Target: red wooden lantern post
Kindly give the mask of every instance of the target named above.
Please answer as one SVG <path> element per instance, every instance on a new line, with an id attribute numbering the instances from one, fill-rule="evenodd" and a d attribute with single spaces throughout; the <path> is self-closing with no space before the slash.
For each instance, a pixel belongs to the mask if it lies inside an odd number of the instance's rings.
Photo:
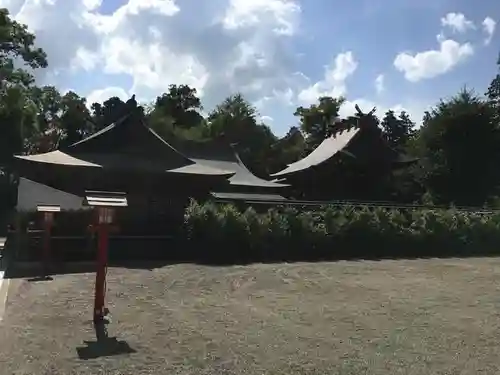
<path id="1" fill-rule="evenodd" d="M 108 245 L 110 232 L 116 229 L 114 225 L 116 212 L 116 207 L 127 207 L 127 200 L 124 193 L 96 192 L 92 192 L 88 191 L 84 204 L 95 208 L 95 224 L 89 227 L 97 233 L 97 239 L 98 243 L 97 250 L 97 262 L 94 303 L 94 310 L 93 315 L 94 323 L 102 322 L 108 311 L 105 305 L 106 279 L 108 256 Z"/>
<path id="2" fill-rule="evenodd" d="M 61 211 L 60 206 L 54 205 L 37 205 L 37 211 L 43 213 L 43 230 L 42 243 L 43 251 L 44 273 L 46 277 L 49 272 L 49 267 L 52 256 L 51 251 L 51 235 L 54 219 L 54 214 Z"/>

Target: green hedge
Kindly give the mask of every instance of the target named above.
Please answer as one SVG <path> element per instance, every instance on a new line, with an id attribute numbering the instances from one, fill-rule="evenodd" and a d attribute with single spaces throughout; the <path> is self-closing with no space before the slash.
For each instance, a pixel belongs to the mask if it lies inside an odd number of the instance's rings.
<path id="1" fill-rule="evenodd" d="M 487 214 L 448 210 L 415 209 L 411 210 L 325 206 L 320 209 L 274 208 L 259 214 L 252 207 L 242 211 L 232 205 L 200 204 L 193 201 L 186 211 L 184 223 L 188 245 L 184 250 L 192 257 L 217 261 L 316 260 L 333 259 L 401 257 L 428 257 L 490 255 L 500 253 L 500 214 Z"/>

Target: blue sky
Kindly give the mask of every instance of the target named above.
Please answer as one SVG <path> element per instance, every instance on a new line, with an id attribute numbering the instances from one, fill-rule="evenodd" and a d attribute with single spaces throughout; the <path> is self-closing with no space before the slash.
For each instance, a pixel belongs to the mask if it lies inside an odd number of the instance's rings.
<path id="1" fill-rule="evenodd" d="M 165 91 L 170 83 L 189 84 L 198 89 L 207 110 L 231 93 L 240 91 L 258 108 L 263 120 L 279 135 L 284 134 L 290 126 L 298 124 L 292 113 L 296 107 L 314 102 L 319 94 L 345 95 L 348 101 L 342 113 L 347 116 L 355 103 L 368 110 L 377 105 L 379 115 L 389 108 L 408 110 L 417 123 L 424 112 L 440 98 L 452 95 L 465 85 L 483 93 L 496 72 L 496 62 L 500 48 L 499 38 L 495 28 L 500 9 L 500 2 L 492 0 L 474 2 L 462 0 L 371 0 L 336 1 L 332 0 L 213 0 L 204 2 L 197 0 L 0 0 L 0 5 L 8 8 L 16 19 L 27 24 L 38 35 L 38 43 L 49 53 L 49 69 L 38 74 L 39 83 L 53 84 L 64 90 L 72 89 L 94 101 L 104 100 L 111 95 L 126 97 L 134 93 L 143 101 L 150 101 Z"/>

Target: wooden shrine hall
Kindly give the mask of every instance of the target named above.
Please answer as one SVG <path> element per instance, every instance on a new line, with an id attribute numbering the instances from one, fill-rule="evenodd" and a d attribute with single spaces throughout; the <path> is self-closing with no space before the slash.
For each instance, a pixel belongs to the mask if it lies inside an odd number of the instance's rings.
<path id="1" fill-rule="evenodd" d="M 358 109 L 358 116 L 336 124 L 333 134 L 324 140 L 307 156 L 289 165 L 282 170 L 271 175 L 276 183 L 285 183 L 291 186 L 294 197 L 300 199 L 323 200 L 363 200 L 367 184 L 372 187 L 370 194 L 376 193 L 377 189 L 383 186 L 383 180 L 395 170 L 409 166 L 417 161 L 392 149 L 383 138 L 381 130 L 373 115 L 375 108 L 369 113 L 365 114 Z"/>
<path id="2" fill-rule="evenodd" d="M 184 209 L 191 198 L 201 200 L 217 198 L 235 200 L 250 196 L 258 199 L 271 196 L 275 199 L 284 199 L 278 192 L 287 185 L 261 179 L 251 173 L 230 145 L 222 142 L 184 143 L 180 151 L 159 136 L 144 123 L 141 108 L 134 103 L 119 120 L 77 143 L 50 152 L 31 155 L 18 155 L 14 157 L 14 166 L 22 180 L 18 191 L 18 207 L 25 210 L 34 204 L 59 205 L 62 211 L 75 209 L 74 199 L 66 199 L 70 196 L 82 200 L 86 191 L 116 191 L 127 193 L 129 218 L 133 218 L 126 230 L 130 232 L 146 231 L 153 232 L 165 232 L 165 224 L 182 220 Z"/>

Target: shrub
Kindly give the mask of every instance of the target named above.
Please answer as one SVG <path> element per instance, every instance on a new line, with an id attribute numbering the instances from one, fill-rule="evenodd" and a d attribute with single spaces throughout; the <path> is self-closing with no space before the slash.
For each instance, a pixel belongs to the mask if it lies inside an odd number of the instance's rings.
<path id="1" fill-rule="evenodd" d="M 270 209 L 266 212 L 258 213 L 252 208 L 242 211 L 231 205 L 201 204 L 193 201 L 186 211 L 184 221 L 185 236 L 194 256 L 227 261 L 307 260 L 393 257 L 462 256 L 500 253 L 497 248 L 500 243 L 500 214 L 467 213 L 454 209 L 444 210 L 420 209 L 403 210 L 380 208 L 368 208 L 324 206 L 319 209 L 278 207 Z"/>

